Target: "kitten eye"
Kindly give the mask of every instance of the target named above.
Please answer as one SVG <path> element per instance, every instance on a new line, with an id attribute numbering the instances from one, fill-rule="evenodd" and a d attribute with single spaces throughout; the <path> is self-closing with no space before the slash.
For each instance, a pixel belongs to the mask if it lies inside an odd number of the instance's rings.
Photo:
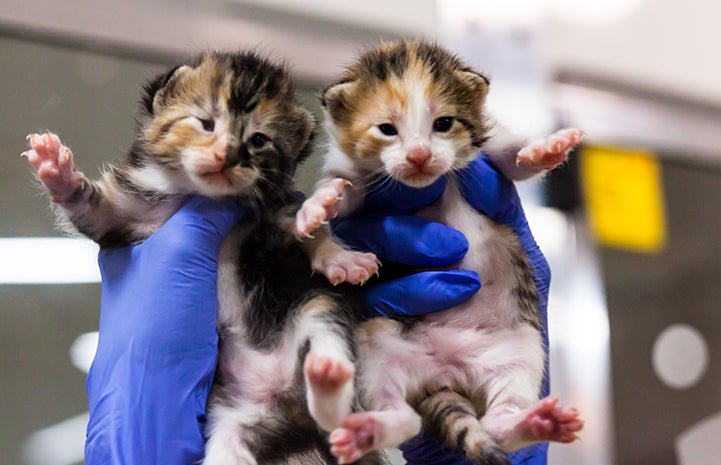
<path id="1" fill-rule="evenodd" d="M 204 130 L 208 132 L 213 132 L 215 128 L 215 121 L 212 119 L 205 119 L 199 118 L 199 120 Z"/>
<path id="2" fill-rule="evenodd" d="M 259 149 L 265 146 L 269 141 L 268 137 L 265 135 L 261 133 L 254 133 L 251 138 L 250 137 L 249 143 L 253 148 L 258 149 Z"/>
<path id="3" fill-rule="evenodd" d="M 436 132 L 444 133 L 450 130 L 452 126 L 454 121 L 454 117 L 441 117 L 436 119 L 433 126 L 433 130 Z"/>
<path id="4" fill-rule="evenodd" d="M 389 136 L 394 136 L 398 134 L 396 128 L 392 125 L 388 123 L 386 123 L 378 125 L 378 128 L 384 135 Z"/>

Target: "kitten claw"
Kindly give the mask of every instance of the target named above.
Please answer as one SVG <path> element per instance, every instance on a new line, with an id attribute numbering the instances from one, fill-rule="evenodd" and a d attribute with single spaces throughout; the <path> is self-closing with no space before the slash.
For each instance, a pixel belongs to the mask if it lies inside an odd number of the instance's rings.
<path id="1" fill-rule="evenodd" d="M 296 220 L 295 231 L 297 236 L 305 235 L 317 229 L 322 225 L 327 224 L 327 220 L 337 217 L 339 212 L 339 204 L 342 199 L 342 195 L 344 187 L 344 179 L 336 178 L 322 187 L 318 188 L 312 196 L 305 200 L 296 215 Z"/>
<path id="2" fill-rule="evenodd" d="M 582 130 L 574 128 L 566 128 L 558 131 L 544 138 L 533 141 L 519 151 L 516 158 L 516 166 L 524 164 L 536 169 L 538 172 L 543 171 L 551 170 L 566 161 L 572 149 L 581 142 L 585 134 Z"/>

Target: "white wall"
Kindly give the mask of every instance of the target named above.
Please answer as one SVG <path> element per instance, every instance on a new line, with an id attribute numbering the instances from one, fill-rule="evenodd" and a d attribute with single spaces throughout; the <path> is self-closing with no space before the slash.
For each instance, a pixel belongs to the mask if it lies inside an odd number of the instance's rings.
<path id="1" fill-rule="evenodd" d="M 176 53 L 208 47 L 262 46 L 292 58 L 298 73 L 312 79 L 330 80 L 364 43 L 394 34 L 434 36 L 438 34 L 436 4 L 440 9 L 453 2 L 446 0 L 303 0 L 221 0 L 200 2 L 187 0 L 65 0 L 61 2 L 44 0 L 4 0 L 0 4 L 0 25 L 46 32 L 63 33 L 140 48 L 149 47 L 155 51 Z M 510 14 L 517 19 L 529 10 L 546 13 L 541 25 L 541 51 L 551 68 L 581 72 L 721 105 L 721 61 L 717 58 L 721 50 L 721 3 L 716 0 L 618 0 L 614 2 L 593 0 L 484 0 L 491 5 L 522 5 Z M 631 5 L 629 14 L 605 24 L 595 25 L 603 16 L 597 6 L 607 4 Z"/>

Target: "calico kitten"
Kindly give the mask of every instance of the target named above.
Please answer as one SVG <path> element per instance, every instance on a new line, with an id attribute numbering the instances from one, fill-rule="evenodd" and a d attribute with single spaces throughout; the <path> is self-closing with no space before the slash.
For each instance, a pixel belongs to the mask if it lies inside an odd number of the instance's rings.
<path id="1" fill-rule="evenodd" d="M 103 247 L 120 247 L 144 240 L 160 227 L 191 193 L 218 198 L 237 198 L 252 210 L 224 241 L 219 260 L 219 361 L 208 409 L 206 465 L 267 463 L 285 460 L 296 454 L 314 454 L 332 464 L 325 433 L 339 426 L 341 418 L 352 411 L 354 400 L 354 348 L 352 336 L 356 315 L 349 288 L 331 286 L 330 282 L 362 283 L 378 270 L 375 256 L 346 250 L 322 233 L 301 242 L 292 220 L 301 203 L 291 178 L 296 166 L 309 152 L 315 119 L 295 101 L 293 84 L 287 69 L 251 52 L 234 53 L 209 53 L 159 76 L 146 85 L 138 113 L 136 138 L 126 157 L 106 169 L 99 180 L 90 180 L 74 167 L 72 152 L 53 134 L 31 134 L 27 157 L 51 196 L 61 219 Z M 374 455 L 363 462 L 376 463 L 380 459 Z M 325 276 L 311 276 L 311 267 Z"/>
<path id="2" fill-rule="evenodd" d="M 504 133 L 483 110 L 490 80 L 444 49 L 428 42 L 400 42 L 383 45 L 362 55 L 339 80 L 321 94 L 331 144 L 325 162 L 325 179 L 320 182 L 315 195 L 308 199 L 296 218 L 299 231 L 310 232 L 326 219 L 351 214 L 362 202 L 365 194 L 381 174 L 411 187 L 426 187 L 443 175 L 450 181 L 442 197 L 417 215 L 461 230 L 469 241 L 469 252 L 455 268 L 477 271 L 482 283 L 481 290 L 468 301 L 447 310 L 402 322 L 380 317 L 361 324 L 357 333 L 362 390 L 370 411 L 350 414 L 343 419 L 343 426 L 331 434 L 332 451 L 342 463 L 352 462 L 368 451 L 399 444 L 424 430 L 474 461 L 485 464 L 509 464 L 505 453 L 539 441 L 571 442 L 582 426 L 575 409 L 558 407 L 555 397 L 538 400 L 544 369 L 538 290 L 534 282 L 532 265 L 514 233 L 508 227 L 494 223 L 467 203 L 456 184 L 457 172 L 476 158 L 481 149 L 509 179 L 522 179 L 552 167 L 565 160 L 571 148 L 581 140 L 582 132 L 571 128 L 524 147 L 528 140 Z"/>

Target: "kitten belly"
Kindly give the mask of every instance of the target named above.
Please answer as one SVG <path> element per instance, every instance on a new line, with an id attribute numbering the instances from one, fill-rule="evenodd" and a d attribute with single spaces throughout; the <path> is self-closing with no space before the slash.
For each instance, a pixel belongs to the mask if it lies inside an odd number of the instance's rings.
<path id="1" fill-rule="evenodd" d="M 508 227 L 498 224 L 481 214 L 465 201 L 455 185 L 450 183 L 439 202 L 419 212 L 417 216 L 433 221 L 439 222 L 461 231 L 467 239 L 469 246 L 467 254 L 459 263 L 447 268 L 477 271 L 481 282 L 481 289 L 469 300 L 447 310 L 426 315 L 426 320 L 462 328 L 511 327 L 518 318 L 519 312 L 518 303 L 512 292 L 518 271 L 513 264 L 514 255 L 523 252 L 515 235 Z"/>

